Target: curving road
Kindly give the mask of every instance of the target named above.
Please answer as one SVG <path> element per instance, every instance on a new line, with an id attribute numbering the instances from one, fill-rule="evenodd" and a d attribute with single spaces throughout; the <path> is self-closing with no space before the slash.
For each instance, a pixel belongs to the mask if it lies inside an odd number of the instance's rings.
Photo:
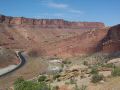
<path id="1" fill-rule="evenodd" d="M 13 72 L 18 69 L 24 65 L 26 61 L 23 55 L 22 56 L 22 52 L 18 51 L 16 51 L 16 56 L 19 58 L 20 62 L 18 65 L 14 66 L 14 68 L 8 69 L 10 68 L 5 68 L 9 70 L 6 70 L 6 72 L 0 74 L 0 77 L 4 76 L 12 72 Z"/>

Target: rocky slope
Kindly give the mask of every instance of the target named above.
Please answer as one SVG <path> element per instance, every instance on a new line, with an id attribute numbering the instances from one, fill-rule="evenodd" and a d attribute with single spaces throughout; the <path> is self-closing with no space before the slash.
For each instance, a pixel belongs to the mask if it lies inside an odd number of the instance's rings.
<path id="1" fill-rule="evenodd" d="M 101 43 L 102 43 L 103 48 L 102 48 L 104 52 L 113 52 L 120 51 L 120 24 L 115 26 L 114 26 L 110 28 L 109 29 L 106 36 L 105 37 L 102 41 Z"/>
<path id="2" fill-rule="evenodd" d="M 19 17 L 9 17 L 2 15 L 0 17 L 0 46 L 3 47 L 13 49 L 21 49 L 29 51 L 33 53 L 38 53 L 38 55 L 45 56 L 49 56 L 68 57 L 75 56 L 83 54 L 95 53 L 96 52 L 101 51 L 109 53 L 115 51 L 120 51 L 120 41 L 119 43 L 120 37 L 120 25 L 113 27 L 109 28 L 105 28 L 104 24 L 103 23 L 95 22 L 71 22 L 65 21 L 61 19 L 38 19 L 34 19 Z"/>

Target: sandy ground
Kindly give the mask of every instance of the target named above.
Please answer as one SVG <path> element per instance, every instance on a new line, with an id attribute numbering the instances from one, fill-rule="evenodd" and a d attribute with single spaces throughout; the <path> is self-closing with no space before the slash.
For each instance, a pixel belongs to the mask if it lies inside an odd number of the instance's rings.
<path id="1" fill-rule="evenodd" d="M 90 90 L 120 90 L 120 77 L 113 77 L 115 78 L 110 78 L 110 79 L 103 83 L 97 84 L 90 84 L 92 83 L 89 84 L 87 89 Z"/>

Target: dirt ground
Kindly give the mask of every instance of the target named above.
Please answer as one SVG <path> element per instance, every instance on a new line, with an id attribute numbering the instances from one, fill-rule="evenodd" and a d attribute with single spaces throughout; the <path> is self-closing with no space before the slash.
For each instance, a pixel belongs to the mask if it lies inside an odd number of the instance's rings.
<path id="1" fill-rule="evenodd" d="M 31 58 L 33 59 L 29 59 L 27 60 L 25 65 L 19 69 L 14 72 L 11 73 L 3 77 L 0 77 L 0 90 L 1 90 L 2 87 L 2 90 L 5 90 L 3 88 L 11 86 L 16 79 L 21 76 L 23 76 L 25 80 L 26 78 L 27 80 L 39 75 L 41 73 L 46 71 L 47 67 L 45 66 L 47 66 L 44 60 L 43 60 L 39 58 Z"/>
<path id="2" fill-rule="evenodd" d="M 120 77 L 113 77 L 115 78 L 110 78 L 110 79 L 103 83 L 97 84 L 92 84 L 90 83 L 87 88 L 89 90 L 120 90 Z"/>

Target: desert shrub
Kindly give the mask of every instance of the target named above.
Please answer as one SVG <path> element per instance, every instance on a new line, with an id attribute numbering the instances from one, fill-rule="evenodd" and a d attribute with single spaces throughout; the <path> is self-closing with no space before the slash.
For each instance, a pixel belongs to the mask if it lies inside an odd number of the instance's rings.
<path id="1" fill-rule="evenodd" d="M 88 61 L 84 61 L 83 64 L 87 66 L 88 65 Z"/>
<path id="2" fill-rule="evenodd" d="M 76 83 L 75 86 L 74 90 L 86 90 L 87 88 L 87 86 L 86 85 L 82 85 L 80 88 Z"/>
<path id="3" fill-rule="evenodd" d="M 87 90 L 87 86 L 86 85 L 82 85 L 80 88 L 80 90 Z"/>
<path id="4" fill-rule="evenodd" d="M 71 64 L 73 62 L 69 61 L 66 60 L 61 63 L 65 64 Z"/>
<path id="5" fill-rule="evenodd" d="M 64 61 L 61 63 L 66 64 L 67 64 L 67 61 Z"/>
<path id="6" fill-rule="evenodd" d="M 16 85 L 25 81 L 23 78 L 24 77 L 20 77 L 16 79 L 14 83 Z"/>
<path id="7" fill-rule="evenodd" d="M 35 58 L 33 57 L 38 57 L 41 56 L 39 57 L 45 56 L 43 55 L 47 52 L 43 49 L 39 48 L 33 48 L 29 50 L 28 54 L 29 56 Z"/>
<path id="8" fill-rule="evenodd" d="M 90 80 L 94 83 L 96 83 L 104 79 L 104 76 L 103 75 L 95 74 L 92 76 L 92 80 Z"/>
<path id="9" fill-rule="evenodd" d="M 39 55 L 37 51 L 35 50 L 30 50 L 28 54 L 30 57 L 38 57 Z"/>
<path id="10" fill-rule="evenodd" d="M 115 65 L 111 63 L 110 64 L 102 65 L 104 67 L 111 68 L 115 68 Z"/>
<path id="11" fill-rule="evenodd" d="M 59 90 L 59 86 L 55 86 L 51 89 L 54 90 Z"/>
<path id="12" fill-rule="evenodd" d="M 54 76 L 53 74 L 53 79 L 55 80 L 61 76 L 59 74 L 55 74 Z"/>
<path id="13" fill-rule="evenodd" d="M 17 79 L 14 83 L 14 90 L 49 90 L 48 86 L 44 83 L 39 83 L 35 82 L 37 83 L 30 81 L 26 81 L 22 78 L 21 77 Z"/>
<path id="14" fill-rule="evenodd" d="M 120 67 L 117 67 L 112 70 L 112 75 L 115 76 L 120 76 Z"/>
<path id="15" fill-rule="evenodd" d="M 47 77 L 43 75 L 38 78 L 38 82 L 42 82 L 46 80 Z"/>
<path id="16" fill-rule="evenodd" d="M 76 80 L 73 78 L 70 79 L 70 84 L 76 84 Z"/>
<path id="17" fill-rule="evenodd" d="M 42 83 L 29 81 L 24 81 L 26 80 L 22 81 L 20 79 L 20 82 L 18 82 L 19 80 L 18 78 L 17 83 L 15 81 L 14 86 L 14 90 L 50 90 L 50 89 L 46 83 Z"/>
<path id="18" fill-rule="evenodd" d="M 91 71 L 91 74 L 98 74 L 98 69 L 95 67 L 93 67 Z"/>

